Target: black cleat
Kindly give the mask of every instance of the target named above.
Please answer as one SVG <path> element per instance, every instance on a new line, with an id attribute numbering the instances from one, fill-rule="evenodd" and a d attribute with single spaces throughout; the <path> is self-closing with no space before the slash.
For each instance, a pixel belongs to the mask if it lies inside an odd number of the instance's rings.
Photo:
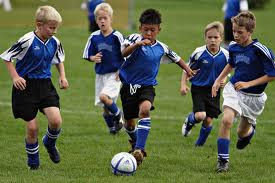
<path id="1" fill-rule="evenodd" d="M 45 147 L 46 148 L 51 160 L 55 163 L 59 163 L 60 161 L 60 156 L 57 148 L 55 147 L 57 146 L 53 146 L 51 147 L 46 145 L 44 141 L 45 137 L 44 139 L 44 136 L 42 140 Z"/>
<path id="2" fill-rule="evenodd" d="M 122 129 L 124 121 L 123 123 L 123 118 L 122 113 L 121 111 L 118 115 L 113 117 L 113 119 L 115 127 L 115 131 L 118 132 Z"/>
<path id="3" fill-rule="evenodd" d="M 226 160 L 218 160 L 218 162 L 216 172 L 219 173 L 227 172 L 229 169 L 229 162 Z"/>

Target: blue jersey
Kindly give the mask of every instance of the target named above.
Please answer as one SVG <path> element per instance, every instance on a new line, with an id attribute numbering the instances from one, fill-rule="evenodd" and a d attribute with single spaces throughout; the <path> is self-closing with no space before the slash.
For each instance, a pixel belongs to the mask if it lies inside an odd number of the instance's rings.
<path id="1" fill-rule="evenodd" d="M 189 65 L 192 70 L 196 70 L 199 69 L 198 73 L 192 78 L 190 80 L 192 84 L 192 85 L 199 86 L 207 86 L 211 87 L 214 83 L 216 79 L 220 74 L 226 65 L 228 60 L 229 55 L 228 51 L 221 47 L 219 51 L 214 55 L 208 50 L 206 46 L 202 46 L 195 49 L 195 50 L 192 54 L 189 61 Z"/>
<path id="2" fill-rule="evenodd" d="M 114 30 L 111 34 L 105 37 L 101 32 L 100 30 L 93 32 L 89 38 L 88 39 L 85 49 L 84 48 L 83 58 L 89 60 L 90 56 L 93 56 L 100 52 L 101 52 L 103 56 L 101 60 L 101 63 L 96 63 L 95 66 L 95 70 L 97 74 L 104 74 L 118 71 L 118 70 L 123 62 L 124 62 L 124 58 L 122 57 L 121 50 L 121 46 L 124 40 L 123 35 L 119 32 Z"/>
<path id="3" fill-rule="evenodd" d="M 60 42 L 57 38 L 53 36 L 44 43 L 34 32 L 29 32 L 22 37 L 10 48 L 0 55 L 1 58 L 6 61 L 11 61 L 16 60 L 16 70 L 20 77 L 25 77 L 38 79 L 49 78 L 51 77 L 51 64 L 58 64 L 64 61 L 65 57 L 64 51 Z"/>
<path id="4" fill-rule="evenodd" d="M 261 77 L 265 75 L 272 77 L 275 77 L 275 71 L 274 56 L 271 50 L 270 50 L 265 46 L 259 42 L 255 39 L 252 43 L 247 46 L 243 47 L 240 45 L 233 42 L 229 45 L 229 63 L 235 70 L 234 74 L 230 80 L 230 82 L 234 85 L 236 82 L 241 81 L 247 82 Z M 247 93 L 259 94 L 263 92 L 267 85 L 267 83 L 241 90 Z"/>
<path id="5" fill-rule="evenodd" d="M 223 18 L 228 19 L 230 19 L 235 16 L 240 12 L 243 11 L 247 11 L 248 9 L 248 4 L 247 0 L 227 0 L 225 6 L 226 6 L 225 11 L 225 17 Z"/>
<path id="6" fill-rule="evenodd" d="M 104 0 L 88 0 L 87 3 L 88 13 L 88 17 L 90 22 L 95 21 L 95 18 L 94 11 L 97 5 L 98 5 L 104 2 Z"/>
<path id="7" fill-rule="evenodd" d="M 127 57 L 125 62 L 121 67 L 119 74 L 120 74 L 120 79 L 123 84 L 137 84 L 142 86 L 146 86 L 157 85 L 156 77 L 158 73 L 160 62 L 178 62 L 181 58 L 177 54 L 172 51 L 164 44 L 156 40 L 156 43 L 152 45 L 142 46 L 139 47 L 135 50 Z M 143 39 L 140 34 L 132 34 L 124 41 L 122 49 L 126 46 L 131 45 Z"/>

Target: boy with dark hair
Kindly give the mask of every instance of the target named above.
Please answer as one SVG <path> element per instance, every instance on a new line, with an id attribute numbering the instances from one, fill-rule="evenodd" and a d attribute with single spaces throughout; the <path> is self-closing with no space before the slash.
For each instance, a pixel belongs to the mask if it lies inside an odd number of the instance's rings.
<path id="1" fill-rule="evenodd" d="M 256 118 L 262 113 L 267 97 L 264 91 L 268 83 L 275 79 L 275 73 L 274 56 L 271 50 L 262 44 L 256 39 L 252 39 L 252 35 L 256 25 L 256 19 L 253 13 L 249 12 L 243 12 L 232 18 L 233 27 L 233 31 L 235 42 L 232 42 L 229 46 L 229 62 L 215 82 L 212 88 L 212 96 L 216 96 L 220 86 L 221 80 L 227 76 L 234 67 L 234 74 L 226 85 L 223 91 L 223 96 L 224 100 L 223 104 L 224 114 L 220 125 L 219 136 L 217 141 L 218 147 L 218 157 L 217 172 L 226 172 L 229 168 L 229 155 L 230 135 L 230 131 L 234 121 L 237 116 L 240 116 L 240 123 L 237 130 L 238 136 L 237 149 L 243 149 L 250 143 L 251 139 L 255 133 L 256 122 Z"/>
<path id="2" fill-rule="evenodd" d="M 140 165 L 146 155 L 145 146 L 151 126 L 150 110 L 154 109 L 153 105 L 155 94 L 155 90 L 154 86 L 157 85 L 156 79 L 161 61 L 166 62 L 173 62 L 183 69 L 187 72 L 188 77 L 192 77 L 195 73 L 184 62 L 176 53 L 171 50 L 164 44 L 156 39 L 156 38 L 160 31 L 161 17 L 160 13 L 154 9 L 146 9 L 141 15 L 139 20 L 140 24 L 139 31 L 140 29 L 141 34 L 132 34 L 124 41 L 122 49 L 122 55 L 127 58 L 120 70 L 119 75 L 123 85 L 120 91 L 125 121 L 125 126 L 126 131 L 131 138 L 130 142 L 132 145 L 132 153 L 137 161 L 138 165 Z M 137 128 L 136 127 L 135 118 L 139 118 Z"/>

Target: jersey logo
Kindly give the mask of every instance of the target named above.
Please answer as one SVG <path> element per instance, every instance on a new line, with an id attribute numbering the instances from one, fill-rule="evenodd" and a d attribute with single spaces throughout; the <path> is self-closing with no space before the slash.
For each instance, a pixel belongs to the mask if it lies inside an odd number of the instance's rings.
<path id="1" fill-rule="evenodd" d="M 135 85 L 130 84 L 130 93 L 131 95 L 135 94 L 138 88 L 141 88 L 141 85 L 137 84 L 133 84 Z"/>
<path id="2" fill-rule="evenodd" d="M 40 50 L 40 47 L 39 46 L 35 46 L 34 49 L 35 50 Z"/>
<path id="3" fill-rule="evenodd" d="M 203 60 L 202 63 L 206 64 L 210 63 L 206 60 Z"/>
<path id="4" fill-rule="evenodd" d="M 250 64 L 250 58 L 247 56 L 243 54 L 238 54 L 238 56 L 237 54 L 235 58 L 236 60 L 236 64 L 242 62 L 248 64 Z"/>

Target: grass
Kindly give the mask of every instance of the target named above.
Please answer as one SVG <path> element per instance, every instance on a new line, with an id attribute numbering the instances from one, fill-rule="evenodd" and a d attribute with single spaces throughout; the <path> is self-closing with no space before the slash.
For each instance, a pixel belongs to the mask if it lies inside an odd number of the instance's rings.
<path id="1" fill-rule="evenodd" d="M 88 37 L 86 17 L 84 12 L 79 9 L 81 0 L 70 0 L 62 1 L 48 0 L 48 3 L 58 8 L 63 16 L 64 22 L 57 35 L 63 44 L 66 54 L 65 68 L 70 85 L 69 90 L 65 91 L 58 90 L 61 100 L 63 123 L 63 131 L 57 143 L 63 159 L 60 164 L 56 165 L 49 160 L 47 153 L 40 141 L 48 125 L 44 115 L 38 114 L 40 129 L 39 137 L 41 168 L 37 171 L 28 171 L 26 164 L 26 156 L 24 144 L 25 125 L 23 121 L 13 119 L 10 103 L 11 93 L 11 81 L 4 64 L 0 64 L 0 150 L 0 182 L 129 182 L 259 182 L 274 182 L 275 160 L 275 148 L 273 144 L 275 140 L 274 123 L 274 109 L 272 105 L 275 103 L 274 83 L 269 84 L 266 92 L 269 97 L 264 111 L 258 120 L 257 132 L 250 145 L 242 151 L 238 151 L 235 147 L 237 138 L 236 131 L 237 123 L 232 130 L 232 138 L 230 152 L 230 160 L 231 170 L 226 174 L 216 174 L 215 170 L 217 154 L 216 140 L 220 120 L 215 120 L 214 129 L 207 142 L 203 148 L 195 148 L 194 143 L 199 132 L 199 126 L 194 129 L 190 137 L 184 139 L 181 134 L 182 121 L 192 108 L 190 95 L 184 97 L 180 96 L 179 91 L 181 71 L 176 65 L 162 65 L 158 77 L 159 84 L 156 88 L 156 98 L 155 102 L 156 110 L 151 113 L 152 119 L 152 128 L 146 145 L 146 149 L 149 155 L 133 177 L 118 177 L 111 174 L 110 167 L 110 162 L 114 154 L 129 150 L 126 133 L 122 132 L 117 136 L 110 136 L 101 116 L 101 109 L 94 107 L 94 75 L 93 64 L 81 60 L 83 50 Z M 134 14 L 136 25 L 140 13 L 146 8 L 153 7 L 161 11 L 163 20 L 162 27 L 159 39 L 168 45 L 186 60 L 196 47 L 204 44 L 203 35 L 204 26 L 212 21 L 224 19 L 221 7 L 223 2 L 219 0 L 198 0 L 194 1 L 180 0 L 137 0 Z M 7 13 L 0 10 L 0 54 L 26 32 L 33 30 L 33 15 L 37 6 L 45 3 L 32 0 L 13 0 L 14 11 Z M 257 27 L 255 35 L 265 45 L 275 51 L 275 43 L 270 40 L 275 40 L 273 18 L 275 3 L 274 0 L 266 9 L 254 11 L 257 18 Z M 116 17 L 114 27 L 126 35 L 135 31 L 124 30 L 124 26 L 119 24 L 120 18 L 124 21 L 125 17 Z M 53 68 L 53 82 L 57 85 L 57 77 L 56 72 Z M 114 5 L 119 1 L 113 0 Z"/>

